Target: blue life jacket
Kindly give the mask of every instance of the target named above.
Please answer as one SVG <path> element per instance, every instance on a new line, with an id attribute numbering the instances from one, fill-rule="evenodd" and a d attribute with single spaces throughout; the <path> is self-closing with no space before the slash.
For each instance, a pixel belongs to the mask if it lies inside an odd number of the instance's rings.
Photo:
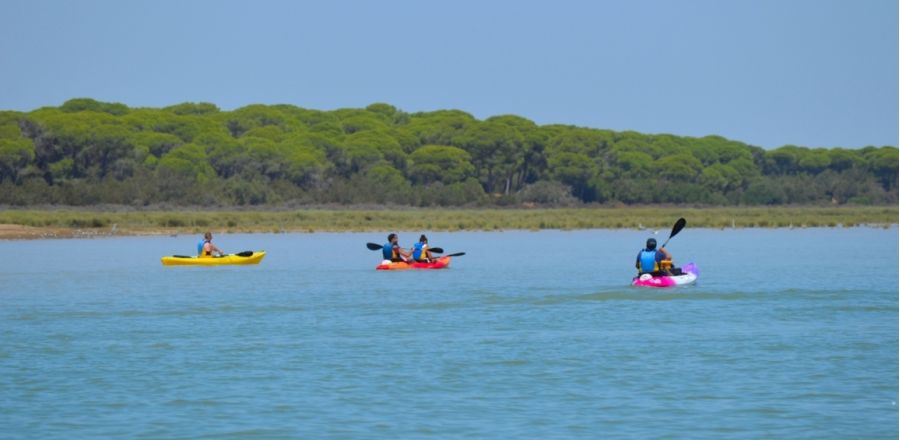
<path id="1" fill-rule="evenodd" d="M 412 255 L 414 260 L 421 260 L 425 258 L 425 256 L 423 251 L 423 247 L 424 243 L 423 242 L 419 242 L 415 244 L 414 243 L 414 247 Z"/>
<path id="2" fill-rule="evenodd" d="M 658 271 L 659 269 L 656 258 L 657 254 L 657 250 L 645 250 L 647 249 L 641 251 L 639 259 L 640 261 L 640 271 L 643 273 L 648 273 Z"/>
<path id="3" fill-rule="evenodd" d="M 392 243 L 388 243 L 384 245 L 382 250 L 383 254 L 383 259 L 386 260 L 392 260 L 393 258 L 393 245 Z"/>
<path id="4" fill-rule="evenodd" d="M 197 255 L 198 255 L 202 254 L 204 245 L 205 243 L 205 239 L 203 239 L 197 243 Z"/>

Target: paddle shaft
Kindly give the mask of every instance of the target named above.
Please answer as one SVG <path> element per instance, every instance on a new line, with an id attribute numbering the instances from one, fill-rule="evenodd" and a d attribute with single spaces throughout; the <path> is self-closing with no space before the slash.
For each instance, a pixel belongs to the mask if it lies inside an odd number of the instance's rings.
<path id="1" fill-rule="evenodd" d="M 253 255 L 253 251 L 244 251 L 242 252 L 237 253 L 233 254 L 229 254 L 231 255 L 241 257 L 250 257 Z M 195 256 L 174 255 L 171 257 L 178 258 L 199 258 Z M 212 258 L 220 258 L 225 257 L 230 255 L 221 255 L 219 256 L 212 256 Z"/>
<path id="2" fill-rule="evenodd" d="M 375 251 L 383 249 L 383 246 L 375 243 L 369 242 L 367 244 L 367 248 L 373 251 Z M 439 247 L 429 248 L 431 252 L 436 253 L 442 253 L 445 251 Z M 445 256 L 451 257 L 455 257 L 462 256 L 466 254 L 465 252 L 460 252 L 452 254 Z"/>
<path id="3" fill-rule="evenodd" d="M 366 244 L 367 248 L 373 251 L 381 250 L 383 249 L 383 245 L 378 244 L 370 242 Z M 439 247 L 435 247 L 433 248 L 427 248 L 433 253 L 442 253 L 445 251 L 441 248 Z"/>
<path id="4" fill-rule="evenodd" d="M 686 220 L 683 218 L 679 218 L 674 225 L 669 237 L 663 244 L 661 247 L 665 247 L 669 241 L 679 233 L 686 225 Z"/>

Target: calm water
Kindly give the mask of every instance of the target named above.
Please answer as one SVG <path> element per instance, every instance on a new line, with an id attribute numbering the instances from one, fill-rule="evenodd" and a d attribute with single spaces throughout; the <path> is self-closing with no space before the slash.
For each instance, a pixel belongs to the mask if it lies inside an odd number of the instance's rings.
<path id="1" fill-rule="evenodd" d="M 7 438 L 428 438 L 598 438 L 602 437 L 897 438 L 898 420 L 898 229 L 684 230 L 669 246 L 678 262 L 696 261 L 701 270 L 699 284 L 670 291 L 628 288 L 634 257 L 648 233 L 633 231 L 431 233 L 432 245 L 469 253 L 443 271 L 375 272 L 380 256 L 364 247 L 366 241 L 382 242 L 382 234 L 295 234 L 218 235 L 215 242 L 228 252 L 262 248 L 269 253 L 260 266 L 208 268 L 161 267 L 160 255 L 190 253 L 197 242 L 194 236 L 0 242 L 0 437 Z M 401 233 L 401 243 L 408 246 L 418 233 Z"/>

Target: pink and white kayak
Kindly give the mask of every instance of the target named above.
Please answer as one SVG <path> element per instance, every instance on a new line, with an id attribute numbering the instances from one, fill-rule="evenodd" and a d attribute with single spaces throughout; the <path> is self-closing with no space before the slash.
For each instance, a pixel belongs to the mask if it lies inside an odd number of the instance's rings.
<path id="1" fill-rule="evenodd" d="M 690 284 L 696 281 L 699 275 L 699 271 L 694 263 L 689 263 L 681 268 L 683 274 L 677 275 L 655 276 L 648 274 L 644 274 L 639 277 L 635 277 L 632 282 L 632 286 L 653 287 L 674 287 L 674 286 Z"/>

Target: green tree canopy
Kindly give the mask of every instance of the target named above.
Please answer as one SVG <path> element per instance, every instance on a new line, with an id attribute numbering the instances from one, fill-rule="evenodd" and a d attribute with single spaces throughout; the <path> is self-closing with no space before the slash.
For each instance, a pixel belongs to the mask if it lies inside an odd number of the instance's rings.
<path id="1" fill-rule="evenodd" d="M 449 184 L 462 181 L 474 174 L 475 169 L 471 162 L 471 158 L 468 152 L 459 148 L 450 146 L 426 145 L 413 152 L 410 156 L 411 163 L 410 170 L 410 176 L 415 183 L 426 184 L 434 182 L 441 182 L 445 184 Z"/>
<path id="2" fill-rule="evenodd" d="M 894 147 L 812 149 L 791 145 L 769 150 L 717 136 L 692 137 L 597 129 L 559 124 L 541 125 L 517 115 L 499 115 L 480 120 L 465 111 L 453 110 L 407 113 L 387 103 L 328 111 L 303 108 L 288 104 L 247 106 L 225 112 L 212 103 L 183 103 L 161 108 L 130 108 L 122 104 L 77 97 L 57 107 L 44 107 L 28 112 L 0 111 L 0 184 L 5 188 L 0 203 L 132 203 L 136 204 L 391 203 L 425 206 L 436 205 L 597 202 L 604 203 L 791 204 L 897 204 L 899 151 Z"/>
<path id="3" fill-rule="evenodd" d="M 215 171 L 207 162 L 204 148 L 195 144 L 187 144 L 178 147 L 165 154 L 160 160 L 158 166 L 159 170 L 168 170 L 180 175 L 190 178 L 198 182 L 204 182 L 216 175 Z"/>

